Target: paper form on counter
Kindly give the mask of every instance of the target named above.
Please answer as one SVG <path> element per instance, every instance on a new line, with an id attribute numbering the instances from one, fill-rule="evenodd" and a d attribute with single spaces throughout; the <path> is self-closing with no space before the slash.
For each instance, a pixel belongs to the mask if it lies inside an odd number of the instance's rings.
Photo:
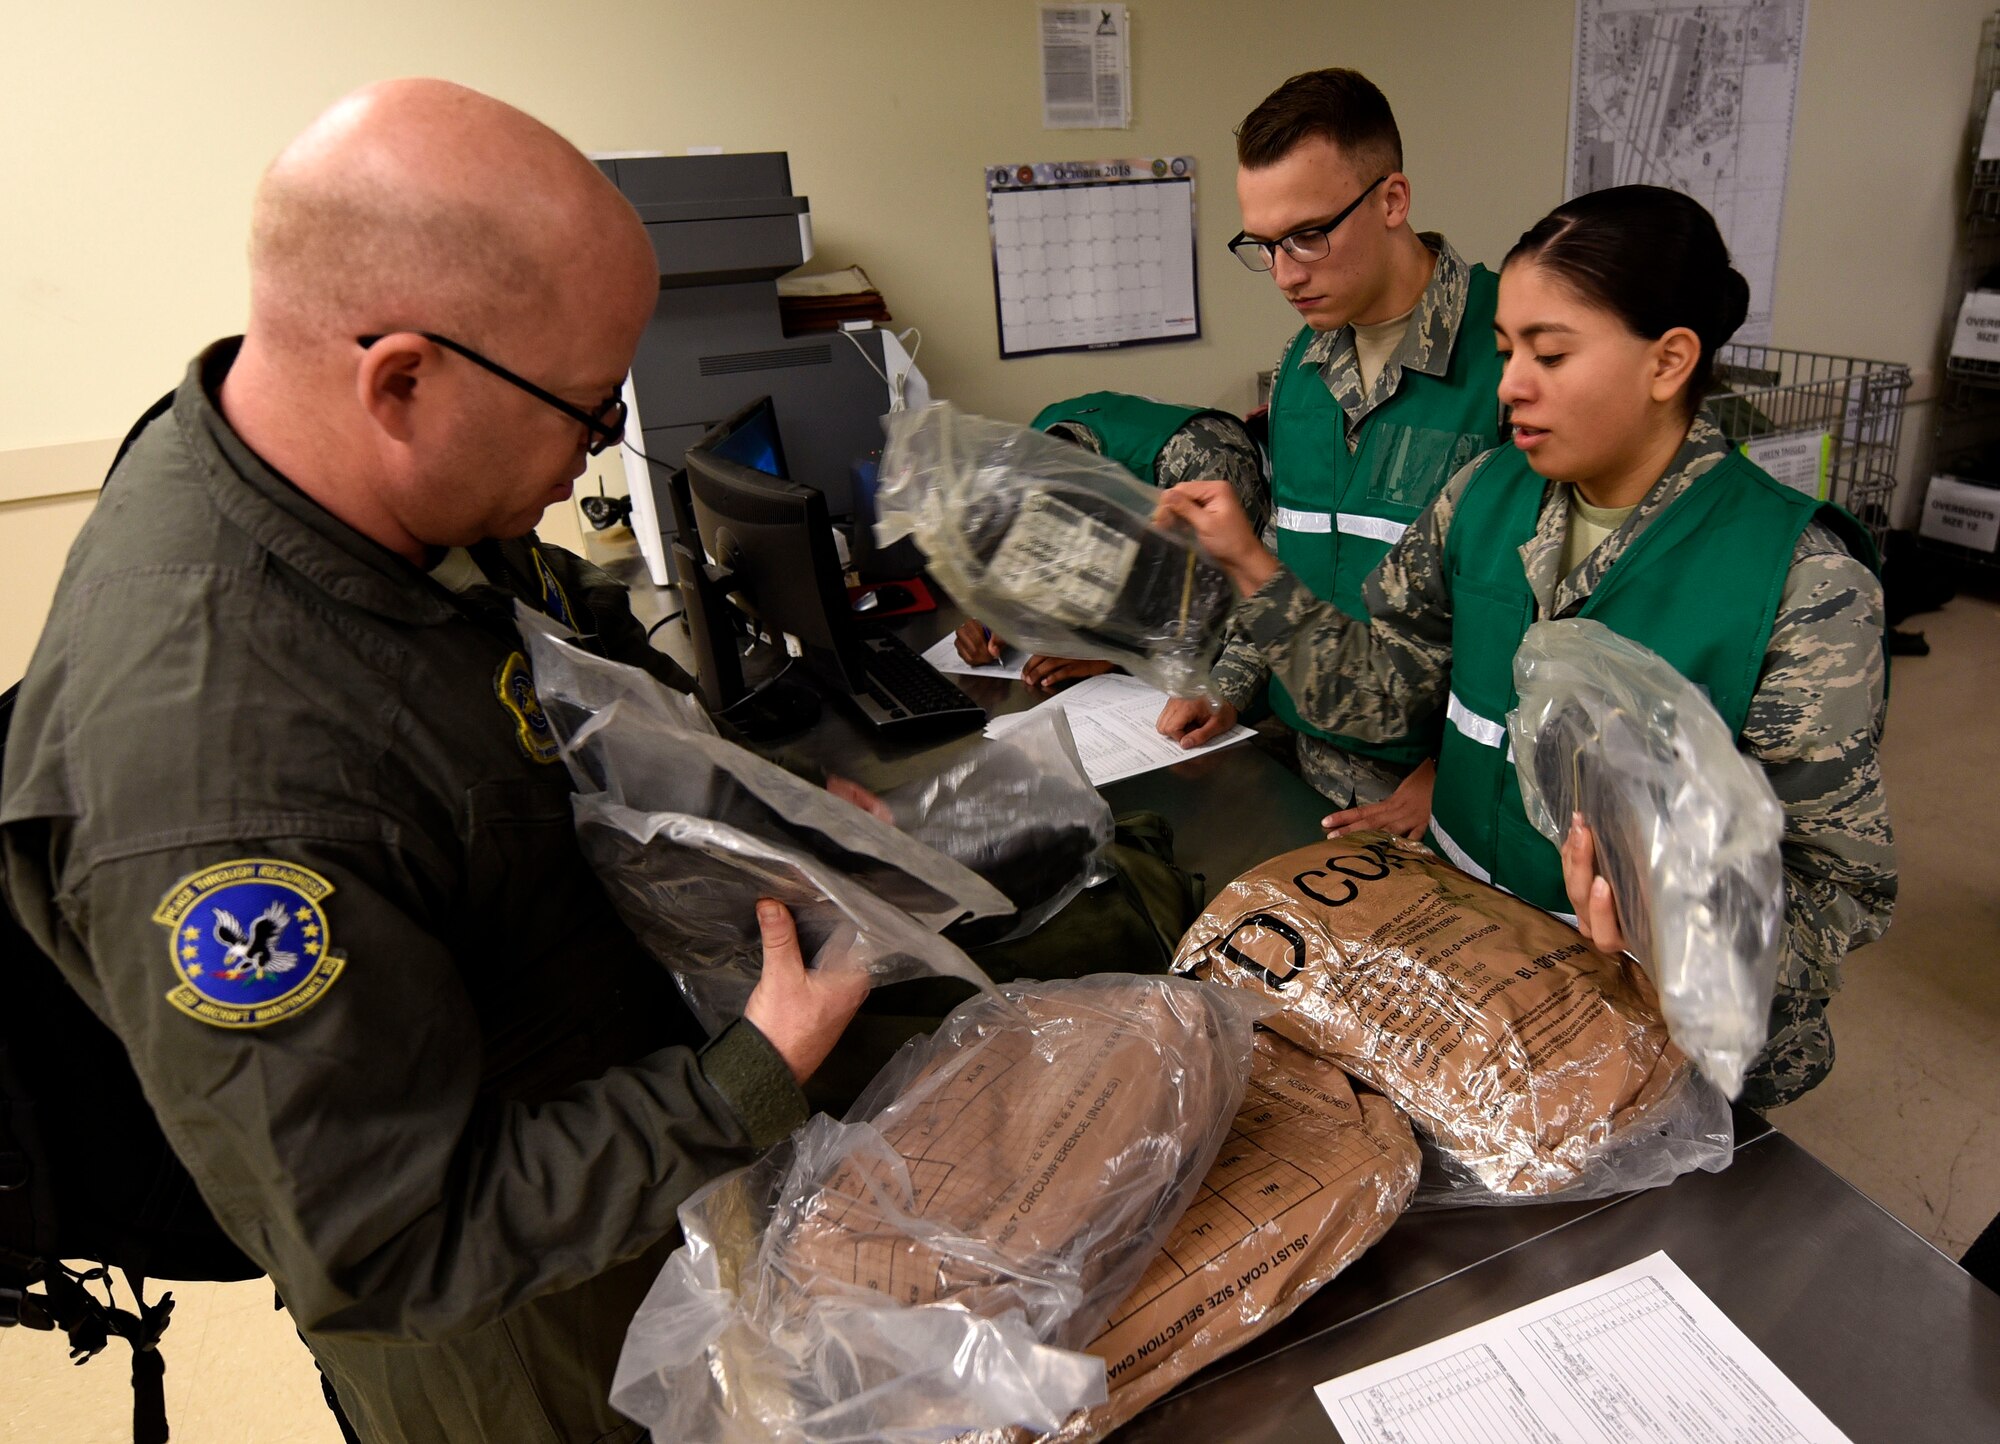
<path id="1" fill-rule="evenodd" d="M 1318 1385 L 1316 1393 L 1346 1444 L 1457 1444 L 1473 1438 L 1488 1444 L 1706 1444 L 1718 1440 L 1753 1440 L 1760 1444 L 1852 1444 L 1662 1251 L 1633 1264 L 1425 1346 Z"/>
<path id="2" fill-rule="evenodd" d="M 1169 695 L 1129 675 L 1108 672 L 1079 682 L 1030 710 L 996 717 L 987 724 L 986 735 L 995 739 L 1046 706 L 1064 708 L 1081 758 L 1093 786 L 1169 766 L 1233 744 L 1253 735 L 1250 728 L 1238 724 L 1201 748 L 1185 749 L 1156 730 L 1157 721 Z"/>
<path id="3" fill-rule="evenodd" d="M 969 664 L 958 654 L 954 634 L 948 634 L 923 652 L 923 659 L 940 673 L 992 678 L 1019 681 L 1029 654 L 1018 648 L 1003 645 L 999 664 Z"/>

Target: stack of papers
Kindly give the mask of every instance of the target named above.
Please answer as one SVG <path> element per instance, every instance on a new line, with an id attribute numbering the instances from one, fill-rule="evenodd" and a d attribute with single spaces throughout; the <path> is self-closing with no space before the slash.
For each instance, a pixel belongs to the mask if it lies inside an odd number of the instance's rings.
<path id="1" fill-rule="evenodd" d="M 1850 1444 L 1849 1440 L 1663 1252 L 1425 1346 L 1317 1386 L 1317 1395 L 1347 1444 L 1688 1444 L 1745 1440 L 1765 1444 Z"/>
<path id="2" fill-rule="evenodd" d="M 892 319 L 883 297 L 859 266 L 833 273 L 781 277 L 777 283 L 782 324 L 786 336 L 840 329 L 844 323 L 870 322 L 886 326 Z"/>
<path id="3" fill-rule="evenodd" d="M 1170 698 L 1164 693 L 1126 674 L 1107 673 L 1081 681 L 1032 709 L 993 718 L 985 728 L 988 738 L 999 738 L 1045 708 L 1059 707 L 1065 712 L 1087 773 L 1094 786 L 1175 764 L 1231 745 L 1252 736 L 1251 729 L 1238 724 L 1200 748 L 1186 749 L 1156 731 L 1157 720 Z"/>

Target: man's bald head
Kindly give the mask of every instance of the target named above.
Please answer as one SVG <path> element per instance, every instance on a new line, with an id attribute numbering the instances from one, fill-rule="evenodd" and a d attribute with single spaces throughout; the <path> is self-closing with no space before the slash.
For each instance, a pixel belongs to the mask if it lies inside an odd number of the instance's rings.
<path id="1" fill-rule="evenodd" d="M 636 212 L 583 155 L 540 122 L 490 97 L 439 80 L 399 80 L 371 86 L 338 102 L 285 150 L 266 172 L 253 208 L 251 324 L 217 396 L 227 420 L 257 453 L 343 522 L 415 562 L 436 548 L 524 534 L 583 470 L 590 433 L 579 420 L 615 395 L 658 297 L 658 267 Z M 472 349 L 559 399 L 554 407 L 428 338 L 430 332 Z"/>
<path id="2" fill-rule="evenodd" d="M 642 227 L 628 203 L 582 154 L 547 126 L 498 100 L 450 82 L 412 78 L 371 85 L 337 102 L 282 152 L 266 173 L 255 200 L 251 246 L 252 334 L 274 350 L 294 352 L 350 343 L 354 335 L 408 329 L 437 330 L 490 344 L 535 337 L 591 293 L 614 304 L 657 285 L 657 271 Z"/>

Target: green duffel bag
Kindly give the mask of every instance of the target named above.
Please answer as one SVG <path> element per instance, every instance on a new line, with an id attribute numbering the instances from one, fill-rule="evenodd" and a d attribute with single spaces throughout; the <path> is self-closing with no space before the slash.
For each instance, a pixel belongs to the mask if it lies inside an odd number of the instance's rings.
<path id="1" fill-rule="evenodd" d="M 1175 864 L 1171 825 L 1158 813 L 1140 812 L 1118 817 L 1106 858 L 1115 875 L 1078 895 L 1061 912 L 1027 936 L 969 949 L 969 954 L 996 983 L 1075 977 L 1096 972 L 1166 973 L 1181 939 L 1206 902 L 1203 879 Z M 809 1101 L 818 1109 L 839 1116 L 904 1042 L 931 1031 L 975 989 L 956 979 L 929 977 L 880 986 L 872 991 L 838 1045 L 805 1088 Z"/>

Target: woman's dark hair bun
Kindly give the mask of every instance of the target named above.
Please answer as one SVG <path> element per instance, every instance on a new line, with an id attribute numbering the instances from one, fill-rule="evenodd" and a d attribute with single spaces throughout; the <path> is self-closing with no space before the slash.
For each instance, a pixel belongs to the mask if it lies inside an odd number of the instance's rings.
<path id="1" fill-rule="evenodd" d="M 1690 196 L 1660 186 L 1630 185 L 1591 192 L 1564 203 L 1523 234 L 1505 260 L 1532 259 L 1584 299 L 1614 313 L 1636 334 L 1652 340 L 1679 326 L 1694 331 L 1702 350 L 1684 398 L 1690 415 L 1711 388 L 1716 352 L 1729 341 L 1747 317 L 1750 297 L 1747 281 L 1730 263 L 1727 247 L 1710 213 Z"/>
<path id="2" fill-rule="evenodd" d="M 1718 298 L 1718 315 L 1719 323 L 1715 329 L 1717 347 L 1723 344 L 1741 327 L 1748 314 L 1750 298 L 1749 284 L 1743 275 L 1725 260 Z M 1708 338 L 1704 335 L 1704 346 L 1709 346 Z"/>

